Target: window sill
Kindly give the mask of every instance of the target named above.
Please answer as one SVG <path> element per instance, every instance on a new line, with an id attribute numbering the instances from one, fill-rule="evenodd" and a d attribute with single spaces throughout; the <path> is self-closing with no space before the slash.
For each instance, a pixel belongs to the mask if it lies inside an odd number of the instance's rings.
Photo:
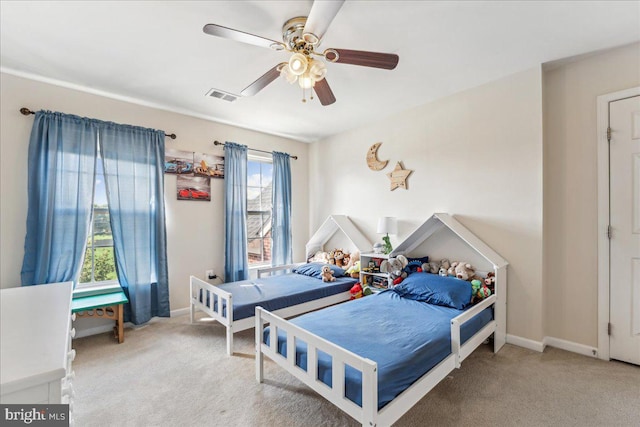
<path id="1" fill-rule="evenodd" d="M 122 289 L 118 282 L 112 282 L 112 283 L 97 285 L 90 285 L 86 284 L 83 286 L 76 288 L 73 292 L 73 298 L 79 298 L 83 297 L 99 295 L 103 295 L 122 291 Z"/>

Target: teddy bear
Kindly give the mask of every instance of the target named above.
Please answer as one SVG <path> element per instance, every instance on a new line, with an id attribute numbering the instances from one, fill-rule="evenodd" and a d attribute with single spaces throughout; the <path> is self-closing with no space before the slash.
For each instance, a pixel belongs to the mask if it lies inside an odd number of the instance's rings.
<path id="1" fill-rule="evenodd" d="M 399 255 L 393 259 L 393 257 L 383 261 L 380 265 L 380 271 L 384 273 L 388 273 L 394 285 L 401 283 L 403 279 L 407 277 L 407 273 L 403 270 L 408 264 L 408 260 L 404 255 Z"/>
<path id="2" fill-rule="evenodd" d="M 481 280 L 481 278 L 475 274 L 475 270 L 471 264 L 464 262 L 456 262 L 451 263 L 450 269 L 448 270 L 448 274 L 453 276 L 459 279 L 467 281 L 476 280 Z"/>
<path id="3" fill-rule="evenodd" d="M 330 266 L 328 265 L 323 265 L 321 271 L 322 282 L 332 282 L 336 280 L 333 276 L 333 271 L 332 271 Z"/>

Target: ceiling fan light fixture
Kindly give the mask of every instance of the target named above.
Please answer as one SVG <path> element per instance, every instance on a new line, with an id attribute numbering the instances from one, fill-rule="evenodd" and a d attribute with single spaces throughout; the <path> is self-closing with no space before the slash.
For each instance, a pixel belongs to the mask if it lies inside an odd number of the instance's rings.
<path id="1" fill-rule="evenodd" d="M 304 73 L 304 74 L 298 77 L 298 82 L 299 86 L 303 89 L 308 89 L 312 88 L 315 84 L 315 80 L 311 77 L 309 73 Z"/>
<path id="2" fill-rule="evenodd" d="M 308 67 L 308 62 L 307 58 L 304 54 L 300 53 L 296 53 L 291 56 L 289 63 L 289 68 L 293 74 L 299 76 L 305 73 Z"/>
<path id="3" fill-rule="evenodd" d="M 326 76 L 327 70 L 326 66 L 323 61 L 312 60 L 309 69 L 309 73 L 310 77 L 314 80 L 314 82 L 322 80 Z"/>
<path id="4" fill-rule="evenodd" d="M 298 77 L 294 74 L 292 73 L 290 68 L 288 64 L 285 64 L 280 70 L 280 74 L 287 82 L 291 84 L 295 83 Z"/>

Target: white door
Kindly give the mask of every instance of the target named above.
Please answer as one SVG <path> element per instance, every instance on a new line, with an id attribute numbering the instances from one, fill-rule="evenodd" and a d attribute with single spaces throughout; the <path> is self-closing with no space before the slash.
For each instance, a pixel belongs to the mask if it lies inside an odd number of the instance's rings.
<path id="1" fill-rule="evenodd" d="M 610 358 L 640 365 L 640 95 L 631 98 L 610 102 L 610 126 L 611 130 L 610 155 L 610 221 L 612 236 L 610 243 L 610 319 L 611 326 L 610 347 Z"/>

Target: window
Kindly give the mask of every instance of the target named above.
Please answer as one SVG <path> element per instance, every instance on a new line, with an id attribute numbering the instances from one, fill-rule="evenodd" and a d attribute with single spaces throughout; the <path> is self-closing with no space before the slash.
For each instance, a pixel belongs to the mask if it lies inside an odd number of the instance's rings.
<path id="1" fill-rule="evenodd" d="M 249 266 L 268 265 L 271 261 L 271 230 L 272 208 L 272 166 L 271 162 L 264 160 L 249 160 L 247 167 L 247 234 L 248 242 L 247 242 Z"/>
<path id="2" fill-rule="evenodd" d="M 112 233 L 111 229 L 104 175 L 102 159 L 99 151 L 96 166 L 96 173 L 92 220 L 84 259 L 79 282 L 82 287 L 112 283 L 117 281 Z"/>

